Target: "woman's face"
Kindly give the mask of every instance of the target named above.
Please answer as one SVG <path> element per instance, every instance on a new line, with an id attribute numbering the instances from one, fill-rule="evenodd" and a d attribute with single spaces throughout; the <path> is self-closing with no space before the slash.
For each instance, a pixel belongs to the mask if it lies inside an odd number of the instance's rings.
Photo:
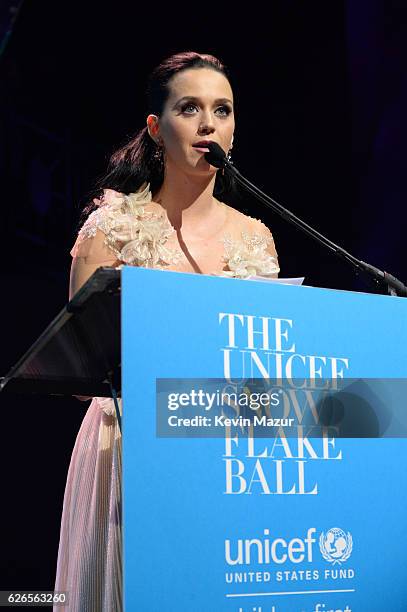
<path id="1" fill-rule="evenodd" d="M 205 160 L 205 141 L 216 141 L 226 153 L 231 147 L 234 129 L 233 95 L 229 81 L 224 75 L 212 69 L 206 68 L 184 70 L 175 75 L 169 82 L 169 95 L 162 114 L 158 120 L 158 135 L 162 142 L 165 152 L 166 167 L 167 171 L 173 166 L 186 173 L 209 175 L 215 173 L 216 169 Z"/>

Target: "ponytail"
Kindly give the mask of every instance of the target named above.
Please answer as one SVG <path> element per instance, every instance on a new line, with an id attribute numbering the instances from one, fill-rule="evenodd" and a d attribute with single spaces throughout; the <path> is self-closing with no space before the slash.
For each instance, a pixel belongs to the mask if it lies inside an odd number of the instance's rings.
<path id="1" fill-rule="evenodd" d="M 150 187 L 153 192 L 157 190 L 161 185 L 163 181 L 163 171 L 162 164 L 154 157 L 157 150 L 156 145 L 149 135 L 146 126 L 143 129 L 117 150 L 111 156 L 106 174 L 98 181 L 97 188 L 100 190 L 107 189 L 111 189 L 128 194 L 137 191 L 145 182 L 150 183 Z"/>

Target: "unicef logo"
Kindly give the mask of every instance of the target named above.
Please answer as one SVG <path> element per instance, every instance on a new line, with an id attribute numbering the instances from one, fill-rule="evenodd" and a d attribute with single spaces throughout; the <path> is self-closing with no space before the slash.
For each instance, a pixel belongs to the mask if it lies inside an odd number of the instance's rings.
<path id="1" fill-rule="evenodd" d="M 335 527 L 330 529 L 326 534 L 322 532 L 319 539 L 320 552 L 325 560 L 335 565 L 336 563 L 340 564 L 348 559 L 352 553 L 353 545 L 352 535 L 348 532 L 347 534 L 341 529 Z"/>

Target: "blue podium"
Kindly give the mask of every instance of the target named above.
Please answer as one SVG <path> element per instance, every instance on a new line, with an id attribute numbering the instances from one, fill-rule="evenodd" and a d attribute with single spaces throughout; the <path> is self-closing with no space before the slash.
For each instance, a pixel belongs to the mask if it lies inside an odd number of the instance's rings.
<path id="1" fill-rule="evenodd" d="M 124 509 L 124 611 L 194 611 L 276 612 L 407 611 L 407 442 L 403 433 L 405 407 L 402 381 L 407 377 L 407 301 L 401 298 L 124 267 L 122 274 L 123 465 Z M 196 387 L 206 379 L 210 388 L 222 380 L 236 386 L 248 379 L 288 381 L 294 390 L 351 380 L 398 381 L 397 398 L 384 401 L 385 419 L 370 413 L 365 435 L 363 410 L 358 416 L 358 429 L 343 437 L 335 436 L 335 427 L 314 435 L 309 426 L 319 409 L 311 400 L 302 404 L 294 393 L 283 411 L 285 417 L 294 416 L 294 428 L 274 427 L 272 436 L 239 436 L 246 422 L 236 420 L 249 411 L 230 404 L 228 413 L 216 431 L 201 419 L 211 419 L 210 392 Z M 194 412 L 186 384 L 194 380 L 195 403 Z M 201 417 L 198 436 L 192 433 L 192 415 Z M 158 418 L 157 409 L 169 411 Z"/>

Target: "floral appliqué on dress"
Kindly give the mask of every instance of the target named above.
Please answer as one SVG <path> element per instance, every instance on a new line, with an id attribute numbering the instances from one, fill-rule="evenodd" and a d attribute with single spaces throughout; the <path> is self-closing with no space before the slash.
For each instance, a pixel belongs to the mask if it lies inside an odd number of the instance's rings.
<path id="1" fill-rule="evenodd" d="M 163 268 L 177 263 L 183 255 L 179 250 L 166 248 L 167 239 L 175 232 L 165 213 L 146 212 L 145 207 L 151 200 L 151 194 L 148 184 L 143 190 L 127 195 L 105 188 L 102 198 L 97 202 L 99 206 L 88 218 L 78 235 L 78 244 L 88 238 L 95 236 L 97 229 L 101 230 L 105 235 L 104 243 L 114 252 L 118 260 L 126 264 L 140 267 L 153 268 Z"/>
<path id="2" fill-rule="evenodd" d="M 227 235 L 224 240 L 225 250 L 225 255 L 223 259 L 229 269 L 223 273 L 231 277 L 244 279 L 254 276 L 269 276 L 278 274 L 279 267 L 275 258 L 267 252 L 268 246 L 274 242 L 271 236 L 264 236 L 256 233 L 250 234 L 246 232 L 241 232 L 241 241 L 233 240 Z"/>
<path id="3" fill-rule="evenodd" d="M 159 213 L 146 211 L 145 206 L 152 201 L 152 195 L 148 183 L 141 191 L 127 195 L 106 188 L 101 199 L 96 201 L 98 207 L 89 217 L 78 234 L 77 245 L 94 236 L 99 228 L 105 235 L 104 244 L 114 252 L 118 260 L 126 264 L 140 267 L 164 269 L 171 265 L 176 265 L 183 257 L 182 250 L 167 247 L 168 238 L 176 231 L 171 225 L 165 212 Z M 223 240 L 225 252 L 223 259 L 225 266 L 223 275 L 236 278 L 248 278 L 252 276 L 268 276 L 277 274 L 279 269 L 276 259 L 266 251 L 273 241 L 272 237 L 243 231 L 239 240 L 234 240 L 227 234 Z"/>

